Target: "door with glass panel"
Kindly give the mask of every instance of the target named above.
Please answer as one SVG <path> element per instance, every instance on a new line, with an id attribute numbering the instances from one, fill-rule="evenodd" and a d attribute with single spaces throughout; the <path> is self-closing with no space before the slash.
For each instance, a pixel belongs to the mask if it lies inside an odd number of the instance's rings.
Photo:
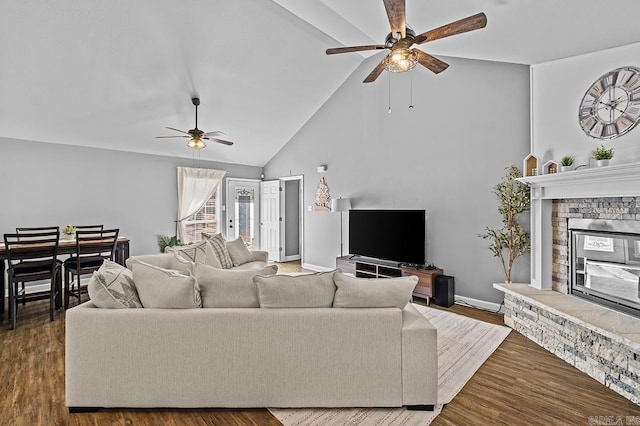
<path id="1" fill-rule="evenodd" d="M 259 223 L 260 189 L 260 181 L 254 180 L 227 178 L 226 228 L 226 239 L 231 240 L 241 237 L 249 249 L 256 249 L 260 248 Z"/>

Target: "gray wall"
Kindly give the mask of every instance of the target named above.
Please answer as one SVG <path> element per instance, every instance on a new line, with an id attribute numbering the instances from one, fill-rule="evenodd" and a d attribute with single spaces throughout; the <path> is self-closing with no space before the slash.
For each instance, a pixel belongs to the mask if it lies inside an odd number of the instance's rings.
<path id="1" fill-rule="evenodd" d="M 376 55 L 363 63 L 313 117 L 264 168 L 267 179 L 300 174 L 305 175 L 304 263 L 327 268 L 335 267 L 335 258 L 340 252 L 340 214 L 310 211 L 321 175 L 325 177 L 332 197 L 352 198 L 352 208 L 414 208 L 427 210 L 427 260 L 442 268 L 456 279 L 456 294 L 498 303 L 504 295 L 492 289 L 492 283 L 505 281 L 499 261 L 491 256 L 485 241 L 476 236 L 487 226 L 500 226 L 496 198 L 491 192 L 509 164 L 519 165 L 529 151 L 529 66 L 448 58 L 442 58 L 452 66 L 437 76 L 423 69 L 417 69 L 410 73 L 391 75 L 392 114 L 387 114 L 389 73 L 383 73 L 375 83 L 363 84 L 362 80 L 382 57 Z M 524 256 L 515 263 L 514 281 L 529 282 L 529 256 Z M 344 246 L 348 249 L 348 218 L 345 217 Z M 413 80 L 413 109 L 409 109 L 411 77 Z M 322 164 L 328 165 L 327 173 L 319 174 L 315 169 Z"/>
<path id="2" fill-rule="evenodd" d="M 595 167 L 595 161 L 590 159 L 590 152 L 602 143 L 607 148 L 614 148 L 615 154 L 610 164 L 632 163 L 640 161 L 639 127 L 634 128 L 627 133 L 612 140 L 602 140 L 591 137 L 584 133 L 579 123 L 578 112 L 580 103 L 588 88 L 601 76 L 617 68 L 631 65 L 638 66 L 640 51 L 640 42 L 620 47 L 540 64 L 532 65 L 533 153 L 544 162 L 551 160 L 560 161 L 563 156 L 568 155 L 574 156 L 576 160 L 574 166 L 589 164 Z"/>
<path id="3" fill-rule="evenodd" d="M 300 235 L 299 231 L 300 203 L 299 189 L 300 187 L 300 181 L 296 180 L 284 181 L 285 203 L 285 227 L 285 256 L 289 256 L 300 255 Z"/>
<path id="4" fill-rule="evenodd" d="M 157 240 L 159 235 L 174 235 L 177 210 L 177 187 L 176 166 L 193 167 L 193 160 L 118 151 L 0 138 L 0 232 L 13 232 L 16 226 L 33 226 L 104 223 L 107 227 L 118 227 L 122 236 L 130 238 L 132 254 L 154 253 L 159 251 Z M 197 167 L 227 170 L 227 177 L 259 178 L 262 171 L 260 167 L 201 161 Z"/>

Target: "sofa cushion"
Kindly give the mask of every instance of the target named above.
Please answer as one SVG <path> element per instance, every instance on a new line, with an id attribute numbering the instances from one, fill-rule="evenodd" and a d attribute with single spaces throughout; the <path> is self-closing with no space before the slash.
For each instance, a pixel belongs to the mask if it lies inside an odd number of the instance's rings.
<path id="1" fill-rule="evenodd" d="M 89 297 L 96 306 L 100 308 L 143 308 L 135 287 L 132 272 L 128 269 L 114 262 L 105 260 L 102 266 L 94 273 L 88 284 Z"/>
<path id="2" fill-rule="evenodd" d="M 271 265 L 260 269 L 248 270 L 229 270 L 213 268 L 207 265 L 200 264 L 196 264 L 195 275 L 199 285 L 203 308 L 255 308 L 259 307 L 258 293 L 257 288 L 252 279 L 256 275 L 274 275 L 277 271 L 277 265 Z"/>
<path id="3" fill-rule="evenodd" d="M 226 241 L 226 246 L 234 266 L 239 266 L 246 263 L 251 262 L 254 260 L 252 253 L 250 252 L 241 236 L 236 239 L 231 241 Z"/>
<path id="4" fill-rule="evenodd" d="M 228 269 L 233 266 L 233 262 L 229 254 L 224 236 L 220 233 L 213 235 L 205 233 L 201 233 L 203 238 L 210 243 L 223 269 Z"/>
<path id="5" fill-rule="evenodd" d="M 202 305 L 198 283 L 189 271 L 180 271 L 161 268 L 156 266 L 141 262 L 133 262 L 132 267 L 133 277 L 138 294 L 143 307 L 148 308 L 200 308 Z"/>
<path id="6" fill-rule="evenodd" d="M 335 308 L 383 307 L 397 307 L 402 309 L 411 299 L 413 291 L 418 281 L 418 277 L 414 276 L 401 277 L 397 278 L 379 279 L 357 278 L 336 272 L 333 276 L 337 289 L 334 297 L 333 306 Z"/>
<path id="7" fill-rule="evenodd" d="M 263 261 L 253 261 L 237 266 L 235 266 L 231 269 L 236 270 L 249 270 L 260 269 L 268 265 L 267 264 L 267 263 Z"/>
<path id="8" fill-rule="evenodd" d="M 265 276 L 258 275 L 252 278 L 258 289 L 259 302 L 261 308 L 323 308 L 332 307 L 336 287 L 334 283 L 333 275 L 334 271 L 329 272 L 309 274 L 294 276 L 283 275 Z"/>

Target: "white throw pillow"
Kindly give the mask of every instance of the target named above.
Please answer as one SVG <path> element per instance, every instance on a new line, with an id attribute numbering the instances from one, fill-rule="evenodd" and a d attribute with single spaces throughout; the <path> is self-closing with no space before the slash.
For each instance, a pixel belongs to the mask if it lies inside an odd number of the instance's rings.
<path id="1" fill-rule="evenodd" d="M 200 308 L 202 305 L 198 283 L 189 271 L 181 271 L 165 269 L 152 265 L 141 262 L 136 262 L 132 264 L 133 277 L 142 305 L 146 308 Z"/>
<path id="2" fill-rule="evenodd" d="M 397 278 L 379 279 L 356 278 L 337 272 L 333 276 L 337 289 L 334 297 L 333 306 L 335 308 L 387 307 L 394 307 L 403 308 L 410 302 L 413 291 L 418 282 L 418 277 L 414 276 L 401 277 Z"/>
<path id="3" fill-rule="evenodd" d="M 203 308 L 256 308 L 260 306 L 259 304 L 257 287 L 252 278 L 257 275 L 274 275 L 277 271 L 277 265 L 271 265 L 260 269 L 250 270 L 232 270 L 218 269 L 202 264 L 196 264 L 196 271 L 195 275 L 199 285 L 202 301 Z"/>
<path id="4" fill-rule="evenodd" d="M 330 272 L 307 274 L 295 276 L 280 275 L 268 276 L 257 275 L 252 279 L 257 286 L 260 305 L 261 308 L 315 308 L 332 307 L 336 287 L 334 283 L 333 275 L 335 271 Z"/>
<path id="5" fill-rule="evenodd" d="M 232 241 L 227 241 L 226 246 L 230 257 L 233 263 L 233 266 L 237 266 L 253 261 L 253 256 L 247 247 L 241 236 Z"/>
<path id="6" fill-rule="evenodd" d="M 135 287 L 132 272 L 126 268 L 114 262 L 105 260 L 103 264 L 98 270 L 94 272 L 88 284 L 88 291 L 91 301 L 99 308 L 143 308 Z"/>
<path id="7" fill-rule="evenodd" d="M 215 235 L 211 235 L 206 233 L 201 233 L 203 238 L 210 243 L 223 269 L 229 269 L 233 266 L 233 262 L 230 257 L 229 252 L 226 245 L 226 241 L 224 237 L 221 233 Z"/>

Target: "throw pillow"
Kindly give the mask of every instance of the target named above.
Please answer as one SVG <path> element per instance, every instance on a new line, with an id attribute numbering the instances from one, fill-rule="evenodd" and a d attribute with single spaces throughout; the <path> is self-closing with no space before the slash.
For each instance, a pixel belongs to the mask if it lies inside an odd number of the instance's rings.
<path id="1" fill-rule="evenodd" d="M 241 236 L 232 241 L 227 241 L 226 246 L 230 257 L 233 263 L 233 266 L 237 266 L 253 261 L 253 256 L 247 247 Z"/>
<path id="2" fill-rule="evenodd" d="M 411 299 L 413 290 L 418 282 L 418 277 L 414 276 L 400 277 L 398 278 L 378 279 L 356 278 L 337 272 L 333 276 L 337 288 L 333 303 L 333 307 L 348 308 L 371 307 L 393 307 L 404 308 Z"/>
<path id="3" fill-rule="evenodd" d="M 166 269 L 141 262 L 134 262 L 132 266 L 133 277 L 143 307 L 148 308 L 200 308 L 202 305 L 198 283 L 189 271 L 179 271 Z"/>
<path id="4" fill-rule="evenodd" d="M 259 304 L 257 287 L 253 281 L 253 277 L 257 275 L 274 275 L 277 271 L 277 265 L 271 265 L 260 269 L 250 270 L 232 270 L 218 269 L 202 264 L 196 264 L 196 271 L 195 275 L 200 287 L 203 308 L 256 308 L 260 306 Z"/>
<path id="5" fill-rule="evenodd" d="M 206 242 L 206 258 L 204 263 L 215 268 L 222 269 L 222 266 L 218 257 L 212 245 L 209 241 L 205 240 Z"/>
<path id="6" fill-rule="evenodd" d="M 292 276 L 283 275 L 265 276 L 256 276 L 252 279 L 257 286 L 260 305 L 261 308 L 315 308 L 332 307 L 336 287 L 334 283 L 333 275 L 335 271 L 319 273 Z"/>
<path id="7" fill-rule="evenodd" d="M 164 252 L 172 252 L 179 256 L 183 259 L 194 263 L 198 262 L 205 263 L 206 255 L 206 241 L 202 241 L 194 243 L 183 246 L 179 246 L 167 247 Z"/>
<path id="8" fill-rule="evenodd" d="M 94 273 L 88 284 L 88 291 L 91 301 L 99 308 L 141 308 L 143 307 L 138 296 L 131 271 L 117 263 L 105 260 L 102 266 Z"/>
<path id="9" fill-rule="evenodd" d="M 230 257 L 229 252 L 226 245 L 226 241 L 224 237 L 221 233 L 214 235 L 202 233 L 203 238 L 210 243 L 223 269 L 228 269 L 233 266 L 233 262 Z"/>
<path id="10" fill-rule="evenodd" d="M 193 273 L 195 263 L 187 260 L 179 253 L 171 250 L 167 250 L 167 253 L 146 255 L 132 256 L 126 260 L 126 265 L 131 270 L 134 263 L 143 263 L 159 267 L 164 269 L 168 269 L 180 271 L 189 271 Z"/>

